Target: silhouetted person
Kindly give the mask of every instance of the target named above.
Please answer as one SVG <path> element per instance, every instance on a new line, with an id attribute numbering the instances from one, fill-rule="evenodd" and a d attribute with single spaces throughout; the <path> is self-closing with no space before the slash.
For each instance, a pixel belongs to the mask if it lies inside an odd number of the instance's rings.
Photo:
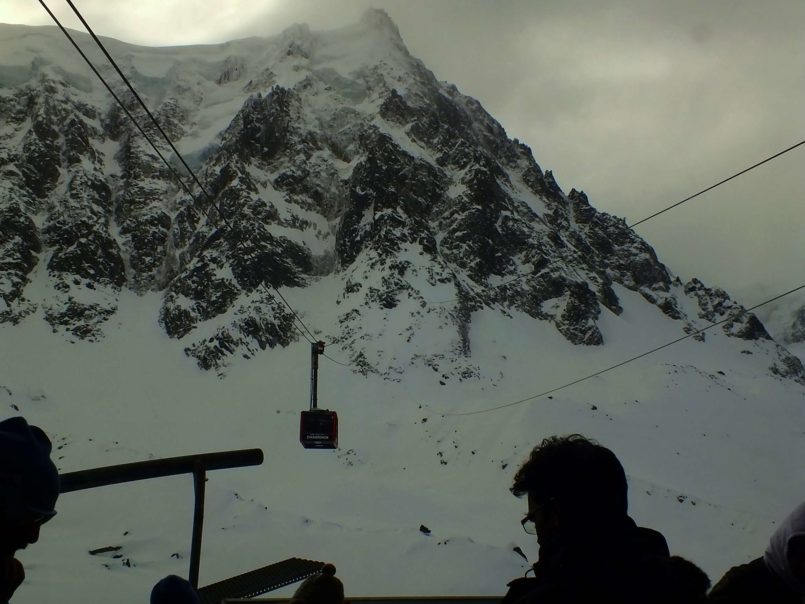
<path id="1" fill-rule="evenodd" d="M 152 590 L 150 598 L 150 604 L 200 604 L 200 599 L 196 591 L 192 586 L 189 581 L 175 575 L 169 575 L 158 582 Z"/>
<path id="2" fill-rule="evenodd" d="M 0 422 L 0 602 L 6 603 L 25 578 L 23 566 L 14 556 L 17 551 L 38 540 L 40 527 L 56 514 L 55 504 L 59 494 L 59 481 L 58 472 L 50 457 L 52 446 L 50 440 L 40 428 L 30 425 L 20 416 Z"/>
<path id="3" fill-rule="evenodd" d="M 712 590 L 708 597 L 708 601 L 724 604 L 748 604 L 756 602 L 766 604 L 801 604 L 805 599 L 805 503 L 802 503 L 786 518 L 772 536 L 765 554 L 749 563 L 731 568 Z"/>
<path id="4" fill-rule="evenodd" d="M 705 572 L 693 563 L 679 556 L 671 556 L 669 560 L 674 584 L 673 590 L 676 595 L 676 600 L 682 602 L 687 602 L 702 603 L 706 602 L 706 594 L 711 585 L 710 579 Z"/>
<path id="5" fill-rule="evenodd" d="M 689 566 L 699 569 L 689 562 L 675 563 L 671 561 L 666 540 L 658 531 L 637 527 L 627 513 L 627 481 L 622 465 L 610 450 L 578 434 L 564 437 L 550 437 L 535 447 L 528 458 L 516 473 L 511 491 L 519 498 L 527 494 L 528 514 L 521 521 L 526 532 L 536 535 L 539 546 L 539 560 L 533 567 L 534 577 L 518 579 L 510 583 L 503 604 L 555 604 L 597 602 L 611 604 L 664 604 L 702 601 L 708 588 L 690 580 Z"/>
<path id="6" fill-rule="evenodd" d="M 291 600 L 291 604 L 344 604 L 344 591 L 342 582 L 335 575 L 336 569 L 334 565 L 330 564 L 325 564 L 320 573 L 307 578 L 296 591 Z"/>

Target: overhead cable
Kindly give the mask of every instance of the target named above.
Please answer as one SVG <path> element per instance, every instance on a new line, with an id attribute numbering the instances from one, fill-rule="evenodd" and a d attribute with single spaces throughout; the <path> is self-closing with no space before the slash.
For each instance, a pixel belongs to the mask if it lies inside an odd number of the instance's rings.
<path id="1" fill-rule="evenodd" d="M 187 171 L 190 176 L 208 200 L 213 203 L 212 198 L 163 129 L 161 125 L 149 109 L 141 97 L 131 84 L 114 59 L 71 0 L 65 0 L 79 19 L 102 52 L 133 95 L 135 99 L 151 120 L 171 149 Z M 213 204 L 219 216 L 227 225 L 232 230 L 231 225 L 227 224 L 227 219 L 217 204 Z"/>
<path id="2" fill-rule="evenodd" d="M 546 396 L 609 372 L 671 346 L 677 343 L 705 332 L 730 320 L 734 320 L 735 316 L 729 316 L 704 328 L 696 330 L 688 334 L 601 370 L 548 390 L 514 401 L 498 405 L 490 408 L 467 412 L 449 413 L 442 413 L 443 416 L 467 416 L 484 414 L 523 404 L 541 397 Z M 805 288 L 805 284 L 796 287 L 752 307 L 744 310 L 741 314 L 747 313 L 778 300 Z"/>
<path id="3" fill-rule="evenodd" d="M 218 205 L 207 191 L 163 129 L 128 79 L 122 72 L 103 44 L 75 6 L 70 0 L 66 0 L 88 31 L 92 37 L 146 113 L 204 195 L 216 210 L 219 217 L 230 232 L 234 230 Z M 65 35 L 126 114 L 156 152 L 159 157 L 168 167 L 186 192 L 192 197 L 195 206 L 197 200 L 176 170 L 162 154 L 122 101 L 113 91 L 110 86 L 43 0 L 39 2 Z M 292 314 L 295 320 L 294 326 L 310 344 L 317 339 L 298 314 L 276 287 L 272 286 L 273 290 Z M 202 207 L 204 213 L 215 225 L 217 221 Z M 268 289 L 265 282 L 261 282 L 262 287 Z M 236 245 L 243 245 L 241 241 L 236 241 Z M 305 331 L 299 328 L 296 322 L 303 327 Z"/>
<path id="4" fill-rule="evenodd" d="M 632 228 L 645 222 L 693 199 L 754 169 L 779 157 L 805 144 L 805 139 L 799 142 L 736 173 L 731 176 L 692 195 L 630 225 L 629 228 Z"/>
<path id="5" fill-rule="evenodd" d="M 738 177 L 791 151 L 801 146 L 805 145 L 805 140 L 801 141 L 758 162 L 708 187 L 642 219 L 628 226 L 629 228 L 633 228 L 677 207 Z M 524 278 L 534 273 L 533 270 L 518 275 L 498 285 L 487 288 L 492 290 L 501 288 L 511 283 Z M 456 301 L 457 298 L 435 302 L 432 304 L 444 304 Z"/>
<path id="6" fill-rule="evenodd" d="M 232 228 L 227 219 L 163 129 L 95 33 L 71 0 L 66 0 L 94 40 L 156 127 L 196 184 L 217 211 L 218 215 L 231 232 Z M 192 193 L 173 166 L 165 158 L 137 121 L 114 92 L 48 7 L 43 0 L 38 0 L 63 32 L 137 128 L 171 171 L 184 190 L 197 202 Z M 619 367 L 712 328 L 728 320 L 726 319 L 654 349 L 600 371 L 551 390 L 493 408 L 458 415 L 469 415 L 488 412 L 523 403 L 592 378 Z M 632 228 L 666 212 L 787 153 L 805 144 L 803 140 L 732 175 L 690 196 L 630 225 Z M 272 288 L 291 312 L 296 320 L 315 341 L 316 337 L 286 300 L 276 287 Z M 747 312 L 801 289 L 805 285 L 750 308 Z M 533 273 L 530 271 L 491 288 L 493 289 L 501 287 Z M 327 355 L 323 356 L 340 365 L 350 366 Z M 296 326 L 305 339 L 312 341 Z M 213 220 L 206 211 L 202 208 L 208 219 Z M 265 282 L 260 283 L 267 288 Z"/>
<path id="7" fill-rule="evenodd" d="M 227 217 L 200 181 L 171 140 L 126 76 L 119 67 L 114 59 L 71 0 L 65 0 L 85 27 L 97 45 L 123 81 L 187 171 L 193 180 L 216 211 L 219 217 L 230 232 L 235 231 Z M 310 343 L 316 341 L 316 337 L 301 319 L 298 314 L 276 287 L 272 286 L 272 288 L 292 314 L 296 320 L 310 336 L 311 340 L 296 326 L 304 338 Z M 236 241 L 237 245 L 243 246 L 242 242 Z M 208 219 L 215 221 L 207 213 Z M 96 70 L 96 76 L 101 77 Z M 266 283 L 261 282 L 264 288 Z M 39 2 L 44 5 L 43 0 Z M 131 119 L 131 114 L 127 113 Z"/>
<path id="8" fill-rule="evenodd" d="M 159 157 L 166 165 L 184 190 L 195 202 L 195 198 L 192 192 L 171 163 L 164 157 L 156 145 L 145 131 L 140 125 L 122 101 L 116 94 L 110 86 L 57 18 L 50 10 L 43 0 L 39 0 L 40 3 L 64 34 L 94 73 L 103 84 L 107 90 L 140 132 Z"/>

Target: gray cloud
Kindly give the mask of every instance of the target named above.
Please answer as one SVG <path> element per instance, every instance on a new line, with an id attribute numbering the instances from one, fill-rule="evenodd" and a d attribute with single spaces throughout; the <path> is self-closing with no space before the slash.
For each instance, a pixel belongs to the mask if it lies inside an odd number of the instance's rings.
<path id="1" fill-rule="evenodd" d="M 295 22 L 306 22 L 318 30 L 352 23 L 369 5 L 386 9 L 396 22 L 410 50 L 438 76 L 480 100 L 511 135 L 529 144 L 542 168 L 553 170 L 562 187 L 585 189 L 594 205 L 633 222 L 802 139 L 805 130 L 805 39 L 801 34 L 805 5 L 799 0 L 773 0 L 762 3 L 746 0 L 611 0 L 601 3 L 591 0 L 279 0 L 258 4 L 249 2 L 169 1 L 116 4 L 114 13 L 103 0 L 84 0 L 80 5 L 98 32 L 137 43 L 160 44 L 222 41 L 236 37 L 273 35 Z M 805 281 L 805 235 L 802 227 L 805 196 L 805 147 L 637 228 L 674 272 L 685 278 L 696 275 L 737 295 L 746 304 L 754 304 L 769 295 Z M 6 0 L 0 10 L 0 21 L 46 23 L 27 0 Z"/>

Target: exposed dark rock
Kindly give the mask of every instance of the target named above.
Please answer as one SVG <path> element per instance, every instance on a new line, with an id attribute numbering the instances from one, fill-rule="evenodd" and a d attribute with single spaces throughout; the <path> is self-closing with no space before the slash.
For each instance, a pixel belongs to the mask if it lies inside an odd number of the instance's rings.
<path id="1" fill-rule="evenodd" d="M 184 336 L 195 324 L 218 316 L 227 311 L 237 298 L 240 290 L 232 278 L 224 276 L 228 272 L 223 260 L 209 248 L 185 270 L 172 281 L 165 295 L 160 318 L 160 322 L 171 337 L 179 338 Z"/>
<path id="2" fill-rule="evenodd" d="M 416 242 L 428 251 L 435 252 L 435 247 L 428 220 L 433 205 L 440 199 L 444 186 L 441 172 L 424 162 L 415 159 L 403 151 L 387 136 L 371 130 L 363 140 L 367 155 L 353 170 L 349 184 L 350 195 L 348 205 L 341 218 L 336 241 L 336 252 L 341 266 L 349 266 L 369 243 L 380 257 L 396 255 L 402 245 Z"/>
<path id="3" fill-rule="evenodd" d="M 247 358 L 253 356 L 257 351 L 278 346 L 287 346 L 296 339 L 297 332 L 294 327 L 294 317 L 282 304 L 264 291 L 238 308 L 234 313 L 235 319 L 228 324 L 219 328 L 213 336 L 196 342 L 184 349 L 188 356 L 195 358 L 200 368 L 221 370 L 226 367 L 228 358 L 239 353 Z"/>
<path id="4" fill-rule="evenodd" d="M 794 319 L 791 325 L 789 337 L 793 343 L 805 342 L 805 305 L 795 313 Z"/>
<path id="5" fill-rule="evenodd" d="M 389 16 L 375 12 L 366 19 L 395 56 L 346 70 L 317 66 L 317 36 L 304 26 L 293 28 L 258 62 L 236 45 L 227 59 L 207 66 L 176 59 L 165 77 L 134 74 L 168 138 L 186 147 L 198 181 L 191 177 L 128 92 L 121 95 L 172 168 L 168 167 L 117 106 L 90 91 L 94 84 L 55 65 L 36 64 L 27 83 L 4 87 L 0 102 L 5 127 L 0 136 L 0 322 L 17 322 L 42 307 L 46 322 L 69 339 L 98 339 L 116 310 L 120 289 L 163 292 L 159 323 L 202 367 L 223 373 L 233 358 L 292 343 L 297 337 L 292 313 L 274 298 L 274 288 L 303 288 L 322 276 L 342 281 L 338 324 L 318 327 L 347 352 L 358 372 L 398 381 L 412 363 L 431 368 L 438 383 L 477 378 L 481 372 L 472 362 L 473 316 L 482 308 L 511 317 L 517 312 L 551 323 L 570 343 L 599 346 L 605 340 L 597 325 L 602 309 L 622 315 L 626 287 L 692 334 L 703 321 L 721 322 L 724 334 L 746 340 L 768 340 L 763 324 L 723 292 L 694 280 L 683 286 L 658 259 L 653 249 L 619 218 L 597 211 L 582 191 L 563 192 L 550 170 L 542 171 L 528 146 L 512 139 L 480 103 L 437 79 L 423 64 L 410 56 Z M 434 329 L 442 339 L 442 347 L 403 358 L 392 342 L 436 341 Z M 779 350 L 772 372 L 801 380 L 801 366 Z M 33 301 L 29 284 L 40 265 L 46 293 Z M 223 110 L 235 113 L 220 132 L 209 132 Z M 805 341 L 805 313 L 801 311 L 793 336 Z M 698 317 L 688 316 L 686 295 L 699 305 Z M 286 86 L 278 86 L 276 73 L 296 74 Z M 428 299 L 434 289 L 443 293 L 443 300 Z M 247 94 L 237 112 L 230 103 Z"/>
<path id="6" fill-rule="evenodd" d="M 85 122 L 73 115 L 64 126 L 62 132 L 64 139 L 64 151 L 65 159 L 67 164 L 76 164 L 83 161 L 86 158 L 94 162 L 97 158 L 94 150 L 90 143 L 90 130 Z"/>
<path id="7" fill-rule="evenodd" d="M 128 238 L 128 258 L 131 275 L 131 285 L 133 289 L 140 291 L 157 287 L 160 282 L 159 278 L 165 264 L 165 250 L 171 226 L 171 218 L 165 211 L 154 208 L 150 208 L 120 225 L 120 233 Z"/>
<path id="8" fill-rule="evenodd" d="M 776 348 L 779 361 L 775 361 L 769 369 L 772 373 L 781 377 L 793 379 L 803 385 L 805 385 L 805 367 L 799 358 L 791 354 L 781 346 L 777 345 Z"/>
<path id="9" fill-rule="evenodd" d="M 379 115 L 386 120 L 401 125 L 405 125 L 411 121 L 416 115 L 415 111 L 410 107 L 398 93 L 396 89 L 392 89 L 387 97 L 381 105 L 379 111 Z"/>
<path id="10" fill-rule="evenodd" d="M 258 94 L 248 98 L 236 116 L 224 135 L 224 147 L 242 160 L 257 158 L 266 161 L 276 157 L 289 145 L 296 143 L 292 139 L 295 128 L 294 124 L 300 113 L 299 100 L 295 93 L 280 87 L 275 87 L 264 97 Z"/>
<path id="11" fill-rule="evenodd" d="M 603 337 L 595 322 L 599 315 L 600 310 L 595 293 L 590 290 L 586 283 L 571 283 L 565 296 L 564 307 L 559 315 L 555 319 L 555 324 L 558 330 L 571 342 L 575 344 L 594 345 L 603 345 Z"/>
<path id="12" fill-rule="evenodd" d="M 744 307 L 736 303 L 722 290 L 718 288 L 708 288 L 700 281 L 694 278 L 683 286 L 685 293 L 694 297 L 698 300 L 700 310 L 699 317 L 713 323 L 724 322 L 722 329 L 726 334 L 748 340 L 770 340 L 771 338 L 765 328 L 755 315 L 746 311 Z"/>
<path id="13" fill-rule="evenodd" d="M 643 289 L 656 292 L 668 292 L 671 284 L 671 276 L 667 269 L 658 259 L 655 252 L 645 241 L 640 238 L 621 220 L 605 213 L 598 212 L 590 206 L 586 196 L 583 192 L 573 190 L 567 195 L 572 207 L 574 219 L 591 250 L 595 255 L 592 259 L 597 264 L 603 264 L 608 267 L 612 280 L 634 291 Z"/>
<path id="14" fill-rule="evenodd" d="M 188 334 L 197 326 L 198 322 L 197 315 L 188 307 L 177 303 L 175 296 L 170 300 L 166 300 L 160 311 L 159 323 L 165 330 L 168 335 L 175 338 L 181 338 Z"/>
<path id="15" fill-rule="evenodd" d="M 104 335 L 101 326 L 116 312 L 116 306 L 81 302 L 69 295 L 65 297 L 61 296 L 46 306 L 44 315 L 45 319 L 51 326 L 54 332 L 63 331 L 71 334 L 75 337 L 82 340 L 96 341 L 101 339 Z"/>
<path id="16" fill-rule="evenodd" d="M 644 298 L 659 308 L 666 315 L 673 319 L 680 320 L 685 318 L 683 313 L 679 310 L 677 301 L 672 294 L 662 291 L 652 291 L 642 287 L 639 292 Z"/>
<path id="17" fill-rule="evenodd" d="M 485 283 L 489 276 L 511 274 L 515 265 L 514 258 L 525 253 L 533 242 L 528 213 L 523 217 L 523 211 L 504 189 L 496 173 L 500 168 L 491 169 L 479 168 L 468 172 L 463 180 L 465 193 L 455 198 L 444 200 L 439 208 L 440 212 L 436 222 L 444 236 L 440 251 L 447 261 L 463 267 L 475 282 Z"/>
<path id="18" fill-rule="evenodd" d="M 163 131 L 167 134 L 171 141 L 177 141 L 181 139 L 185 132 L 185 128 L 189 121 L 189 116 L 176 97 L 169 97 L 162 102 L 156 113 L 156 117 Z M 159 140 L 161 145 L 162 140 L 155 134 L 155 139 Z M 142 121 L 148 123 L 146 119 Z"/>
<path id="19" fill-rule="evenodd" d="M 60 175 L 61 158 L 59 153 L 58 132 L 47 123 L 40 120 L 35 122 L 23 145 L 20 167 L 26 186 L 38 197 L 43 198 L 55 187 Z"/>
<path id="20" fill-rule="evenodd" d="M 37 229 L 33 221 L 18 204 L 11 204 L 4 207 L 0 206 L 0 300 L 0 323 L 5 322 L 15 323 L 32 312 L 34 307 L 24 299 L 23 291 L 29 280 L 29 275 L 38 262 L 38 254 L 43 250 Z"/>
<path id="21" fill-rule="evenodd" d="M 119 287 L 125 283 L 126 279 L 123 261 L 116 241 L 95 223 L 87 220 L 70 221 L 58 219 L 45 226 L 44 233 L 46 242 L 53 250 L 47 269 L 53 273 L 66 273 L 98 282 L 106 282 Z"/>
<path id="22" fill-rule="evenodd" d="M 304 282 L 303 275 L 312 271 L 311 255 L 306 248 L 283 237 L 274 237 L 267 229 L 265 223 L 238 221 L 235 227 L 228 231 L 226 236 L 231 249 L 237 250 L 231 261 L 233 275 L 242 288 L 249 291 L 263 284 L 274 287 L 289 286 L 302 286 Z"/>
<path id="23" fill-rule="evenodd" d="M 221 73 L 218 77 L 216 81 L 219 85 L 222 85 L 237 81 L 244 75 L 246 67 L 245 61 L 242 57 L 228 56 L 224 62 Z"/>
<path id="24" fill-rule="evenodd" d="M 771 338 L 764 326 L 754 314 L 746 312 L 742 310 L 734 314 L 732 319 L 723 326 L 724 333 L 746 340 L 770 340 Z"/>
<path id="25" fill-rule="evenodd" d="M 607 276 L 606 278 L 602 280 L 597 291 L 600 302 L 608 309 L 616 315 L 620 315 L 623 311 L 618 298 L 612 287 L 611 282 Z"/>
<path id="26" fill-rule="evenodd" d="M 579 191 L 572 189 L 568 195 L 568 198 L 571 203 L 573 214 L 573 218 L 577 223 L 586 224 L 592 223 L 598 214 L 591 206 L 586 195 L 583 191 Z"/>

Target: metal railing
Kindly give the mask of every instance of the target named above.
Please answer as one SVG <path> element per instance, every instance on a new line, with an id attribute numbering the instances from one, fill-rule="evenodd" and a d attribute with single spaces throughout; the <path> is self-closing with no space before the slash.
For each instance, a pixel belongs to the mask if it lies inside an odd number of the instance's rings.
<path id="1" fill-rule="evenodd" d="M 65 493 L 129 482 L 186 474 L 192 474 L 194 479 L 194 512 L 189 575 L 188 579 L 195 589 L 198 585 L 203 525 L 206 471 L 261 465 L 264 459 L 262 449 L 246 449 L 241 450 L 185 456 L 138 462 L 60 474 L 60 493 Z"/>
<path id="2" fill-rule="evenodd" d="M 499 604 L 504 596 L 402 596 L 380 597 L 347 597 L 345 599 L 346 604 Z M 256 599 L 225 599 L 223 604 L 254 604 L 258 603 L 281 604 L 290 604 L 290 598 L 260 598 Z"/>

